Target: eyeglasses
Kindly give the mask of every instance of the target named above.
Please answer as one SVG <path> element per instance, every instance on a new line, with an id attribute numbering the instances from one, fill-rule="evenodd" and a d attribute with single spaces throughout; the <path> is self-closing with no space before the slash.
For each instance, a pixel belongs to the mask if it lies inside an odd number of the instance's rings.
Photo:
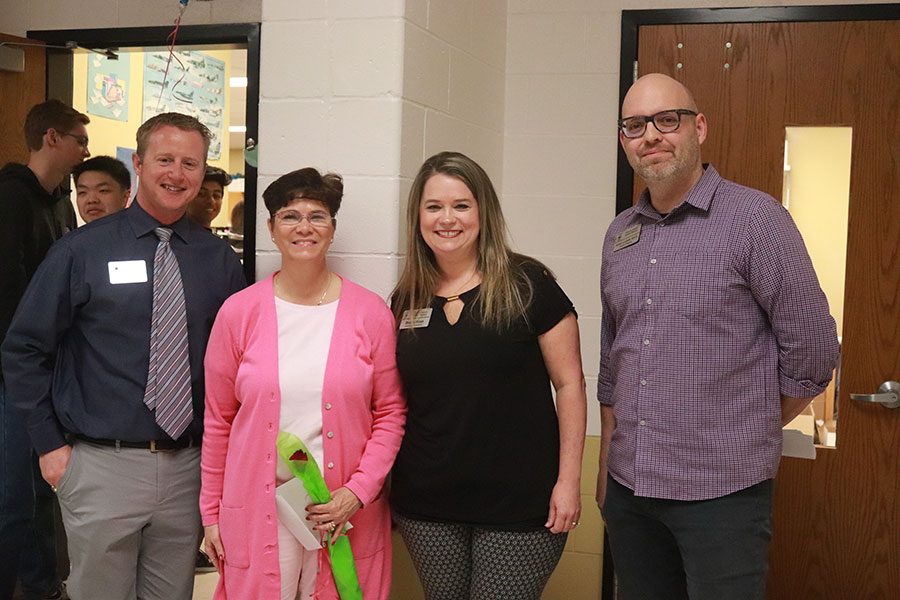
<path id="1" fill-rule="evenodd" d="M 305 219 L 309 222 L 311 226 L 318 228 L 327 228 L 337 220 L 325 211 L 317 211 L 306 215 L 294 210 L 286 210 L 276 213 L 274 216 L 275 221 L 281 225 L 288 227 L 298 226 Z"/>
<path id="2" fill-rule="evenodd" d="M 83 148 L 87 148 L 89 144 L 89 138 L 86 136 L 78 135 L 70 133 L 61 133 L 60 136 L 65 136 L 72 137 L 77 142 L 79 146 Z"/>
<path id="3" fill-rule="evenodd" d="M 696 116 L 699 113 L 686 109 L 670 109 L 648 116 L 631 116 L 623 118 L 618 121 L 618 125 L 619 129 L 624 136 L 629 139 L 638 138 L 644 135 L 648 123 L 652 122 L 653 124 L 660 133 L 670 133 L 678 130 L 681 122 L 681 115 L 688 115 Z"/>

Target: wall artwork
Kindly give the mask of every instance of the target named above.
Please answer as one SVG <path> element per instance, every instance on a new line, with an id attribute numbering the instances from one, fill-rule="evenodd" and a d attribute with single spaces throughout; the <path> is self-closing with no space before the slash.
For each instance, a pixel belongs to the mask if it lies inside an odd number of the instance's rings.
<path id="1" fill-rule="evenodd" d="M 174 51 L 167 75 L 166 66 L 169 59 L 169 52 L 145 52 L 143 104 L 143 121 L 163 112 L 177 112 L 193 116 L 208 127 L 213 135 L 207 159 L 217 160 L 221 157 L 222 141 L 225 137 L 224 125 L 225 93 L 225 62 L 203 53 L 195 51 Z"/>
<path id="2" fill-rule="evenodd" d="M 112 60 L 100 55 L 94 54 L 88 56 L 88 77 L 86 107 L 88 114 L 121 121 L 128 121 L 128 103 L 130 84 L 130 61 L 127 54 L 121 54 L 118 60 Z"/>

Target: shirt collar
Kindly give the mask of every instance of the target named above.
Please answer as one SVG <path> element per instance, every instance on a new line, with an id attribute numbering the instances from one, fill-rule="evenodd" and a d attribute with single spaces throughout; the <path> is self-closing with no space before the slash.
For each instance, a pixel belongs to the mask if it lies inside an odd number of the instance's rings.
<path id="1" fill-rule="evenodd" d="M 135 199 L 129 207 L 125 209 L 127 218 L 136 237 L 139 238 L 151 233 L 158 227 L 166 227 L 172 230 L 183 242 L 188 243 L 188 231 L 190 227 L 189 217 L 185 214 L 175 222 L 167 225 L 163 225 L 149 214 L 140 206 L 139 202 Z"/>
<path id="2" fill-rule="evenodd" d="M 688 204 L 707 213 L 714 195 L 722 178 L 711 164 L 705 164 L 703 173 L 698 181 L 688 193 L 682 202 L 672 212 L 680 209 L 684 204 Z M 649 189 L 645 189 L 642 193 L 638 202 L 635 206 L 635 211 L 643 215 L 656 219 L 660 217 L 659 213 L 654 209 L 650 201 Z"/>

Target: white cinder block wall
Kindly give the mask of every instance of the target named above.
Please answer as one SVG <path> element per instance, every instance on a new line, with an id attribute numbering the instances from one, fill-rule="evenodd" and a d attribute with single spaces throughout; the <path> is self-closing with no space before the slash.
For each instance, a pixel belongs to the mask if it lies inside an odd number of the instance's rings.
<path id="1" fill-rule="evenodd" d="M 401 211 L 397 214 L 400 225 L 400 250 L 405 253 L 405 206 L 411 181 L 426 158 L 440 151 L 453 150 L 463 152 L 481 164 L 499 188 L 502 175 L 505 58 L 506 46 L 506 0 L 407 0 L 404 39 L 402 150 L 401 166 L 402 188 Z"/>
<path id="2" fill-rule="evenodd" d="M 337 271 L 386 297 L 396 280 L 400 186 L 400 138 L 402 111 L 404 0 L 360 2 L 333 0 L 298 2 L 291 0 L 262 0 L 259 153 L 259 190 L 264 190 L 276 177 L 305 165 L 339 173 L 344 177 L 345 193 L 329 264 Z M 257 277 L 263 277 L 279 267 L 280 261 L 267 228 L 268 213 L 260 200 L 257 212 Z"/>

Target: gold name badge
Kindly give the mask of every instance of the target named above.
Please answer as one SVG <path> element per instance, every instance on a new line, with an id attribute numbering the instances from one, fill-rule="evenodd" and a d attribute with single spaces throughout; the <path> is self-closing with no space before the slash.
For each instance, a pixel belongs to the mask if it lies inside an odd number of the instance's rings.
<path id="1" fill-rule="evenodd" d="M 401 318 L 399 329 L 423 328 L 428 326 L 432 313 L 433 308 L 424 308 L 426 309 L 408 310 L 404 311 Z"/>
<path id="2" fill-rule="evenodd" d="M 638 242 L 640 238 L 641 224 L 636 224 L 627 228 L 617 235 L 614 242 L 614 252 L 633 245 Z"/>

